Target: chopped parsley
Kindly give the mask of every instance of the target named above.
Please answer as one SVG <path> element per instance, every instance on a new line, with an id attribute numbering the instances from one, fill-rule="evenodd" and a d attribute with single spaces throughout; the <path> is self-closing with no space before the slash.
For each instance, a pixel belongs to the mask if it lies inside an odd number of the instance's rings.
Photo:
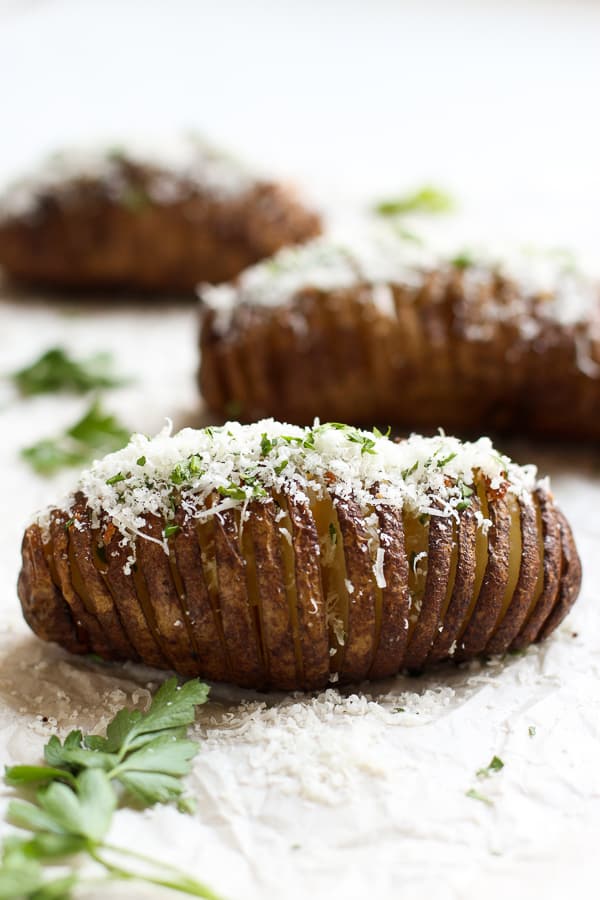
<path id="1" fill-rule="evenodd" d="M 470 798 L 481 802 L 489 806 L 493 806 L 493 802 L 490 798 L 474 789 L 470 789 L 466 792 L 466 796 Z"/>
<path id="2" fill-rule="evenodd" d="M 334 524 L 330 522 L 329 527 L 329 533 L 331 542 L 335 545 L 337 542 L 337 532 Z"/>
<path id="3" fill-rule="evenodd" d="M 84 416 L 62 434 L 52 438 L 45 438 L 21 451 L 22 458 L 28 462 L 37 473 L 44 475 L 51 475 L 61 469 L 66 467 L 83 465 L 97 454 L 107 453 L 121 449 L 129 441 L 130 433 L 115 417 L 104 410 L 97 399 L 92 404 Z"/>
<path id="4" fill-rule="evenodd" d="M 438 468 L 442 468 L 450 462 L 457 456 L 457 452 L 453 452 L 449 454 L 449 455 L 442 459 L 437 461 Z"/>
<path id="5" fill-rule="evenodd" d="M 11 377 L 21 394 L 27 396 L 62 392 L 85 393 L 95 389 L 118 387 L 125 383 L 125 379 L 117 377 L 113 371 L 113 362 L 111 354 L 103 352 L 81 360 L 74 359 L 61 347 L 55 347 L 46 351 L 36 360 L 29 365 L 13 373 Z"/>
<path id="6" fill-rule="evenodd" d="M 106 482 L 107 485 L 113 485 L 117 483 L 121 482 L 125 480 L 125 476 L 120 472 L 119 473 L 107 479 Z"/>
<path id="7" fill-rule="evenodd" d="M 181 530 L 181 526 L 177 525 L 169 525 L 164 528 L 164 535 L 167 539 L 175 535 Z"/>
<path id="8" fill-rule="evenodd" d="M 531 725 L 530 725 L 528 729 L 528 733 L 530 737 L 532 737 L 536 735 L 536 727 Z"/>
<path id="9" fill-rule="evenodd" d="M 476 775 L 481 778 L 485 778 L 489 777 L 492 773 L 500 771 L 504 767 L 504 763 L 498 756 L 494 756 L 488 766 L 481 768 L 477 771 Z"/>
<path id="10" fill-rule="evenodd" d="M 405 479 L 416 471 L 419 465 L 419 461 L 417 460 L 411 467 L 406 469 L 402 471 L 402 478 Z"/>
<path id="11" fill-rule="evenodd" d="M 431 185 L 425 185 L 420 188 L 397 197 L 383 200 L 375 204 L 374 211 L 378 214 L 385 217 L 392 217 L 415 213 L 428 215 L 446 213 L 454 210 L 456 205 L 454 199 L 446 191 Z"/>
<path id="12" fill-rule="evenodd" d="M 455 269 L 464 270 L 475 265 L 474 257 L 467 251 L 462 251 L 450 259 L 450 263 Z"/>

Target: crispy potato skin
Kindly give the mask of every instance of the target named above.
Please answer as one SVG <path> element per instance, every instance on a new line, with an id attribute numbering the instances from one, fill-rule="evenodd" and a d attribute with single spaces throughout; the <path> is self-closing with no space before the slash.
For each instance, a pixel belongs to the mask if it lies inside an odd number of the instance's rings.
<path id="1" fill-rule="evenodd" d="M 312 288 L 301 289 L 281 305 L 246 305 L 242 299 L 225 326 L 207 301 L 200 307 L 200 390 L 209 408 L 220 417 L 235 416 L 249 422 L 266 416 L 306 426 L 314 420 L 347 422 L 368 427 L 377 422 L 428 432 L 441 426 L 453 433 L 509 432 L 572 440 L 600 440 L 600 421 L 595 412 L 600 405 L 600 381 L 593 372 L 600 364 L 600 344 L 591 328 L 561 325 L 543 315 L 544 297 L 528 297 L 492 271 L 483 271 L 475 286 L 465 273 L 448 268 L 422 273 L 416 286 L 390 284 L 394 309 L 384 312 L 376 305 L 373 285 L 359 284 L 351 289 L 323 291 Z M 521 313 L 511 318 L 511 299 L 518 296 Z M 535 324 L 536 337 L 529 337 L 522 321 Z"/>
<path id="2" fill-rule="evenodd" d="M 32 213 L 1 217 L 2 203 L 0 198 L 0 263 L 10 277 L 27 283 L 62 289 L 117 290 L 190 294 L 200 282 L 218 283 L 235 277 L 243 268 L 271 255 L 285 245 L 300 243 L 320 233 L 320 216 L 305 207 L 290 189 L 278 183 L 255 181 L 242 194 L 220 197 L 175 173 L 137 164 L 124 157 L 115 159 L 113 181 L 88 178 L 71 179 L 54 190 L 38 194 Z M 176 183 L 177 190 L 173 200 L 158 203 L 151 199 L 149 185 L 163 174 Z M 118 183 L 120 193 L 116 196 L 113 183 Z"/>
<path id="3" fill-rule="evenodd" d="M 416 671 L 443 660 L 459 661 L 520 648 L 547 637 L 567 614 L 578 594 L 582 572 L 569 524 L 542 487 L 521 500 L 511 515 L 505 498 L 488 491 L 487 504 L 491 522 L 487 538 L 487 557 L 478 563 L 476 515 L 480 507 L 478 496 L 452 520 L 431 515 L 427 532 L 427 569 L 424 592 L 418 605 L 410 598 L 408 557 L 402 511 L 383 506 L 368 517 L 352 499 L 337 496 L 333 487 L 329 497 L 338 522 L 341 544 L 333 563 L 321 554 L 328 532 L 320 534 L 312 501 L 285 495 L 251 503 L 242 529 L 239 511 L 228 510 L 214 516 L 202 527 L 178 508 L 174 516 L 180 530 L 168 540 L 168 555 L 156 541 L 138 539 L 132 571 L 125 571 L 121 536 L 110 522 L 92 530 L 85 498 L 79 496 L 69 513 L 55 509 L 46 536 L 35 523 L 26 530 L 18 591 L 27 623 L 41 639 L 57 642 L 73 653 L 94 653 L 108 660 L 130 659 L 179 672 L 261 689 L 312 690 L 326 687 L 332 673 L 341 684 L 392 676 L 405 669 Z M 347 594 L 343 611 L 345 638 L 342 645 L 334 644 L 328 625 L 328 599 L 324 592 L 324 566 L 343 564 Z M 520 529 L 520 548 L 508 597 L 511 523 Z M 147 534 L 159 540 L 164 524 L 156 516 L 147 516 Z M 383 581 L 375 576 L 376 549 L 383 549 Z M 418 615 L 409 633 L 409 616 Z M 278 526 L 283 515 L 289 528 Z"/>

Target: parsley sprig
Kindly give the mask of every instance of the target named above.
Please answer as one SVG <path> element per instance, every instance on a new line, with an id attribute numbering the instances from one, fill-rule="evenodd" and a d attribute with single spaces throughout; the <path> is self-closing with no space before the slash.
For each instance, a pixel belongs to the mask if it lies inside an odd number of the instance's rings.
<path id="1" fill-rule="evenodd" d="M 104 352 L 79 360 L 72 358 L 64 348 L 58 346 L 49 349 L 29 365 L 15 372 L 10 376 L 21 394 L 25 396 L 62 392 L 84 393 L 97 389 L 118 387 L 125 383 L 125 379 L 115 376 L 113 369 L 113 360 L 111 354 Z"/>
<path id="2" fill-rule="evenodd" d="M 96 453 L 106 453 L 120 449 L 128 442 L 131 433 L 115 417 L 104 410 L 99 400 L 95 400 L 81 419 L 57 437 L 45 438 L 22 450 L 21 455 L 37 473 L 44 475 L 52 475 L 61 468 L 82 465 L 89 461 Z"/>
<path id="3" fill-rule="evenodd" d="M 450 212 L 455 208 L 455 202 L 449 193 L 432 185 L 423 185 L 422 187 L 397 197 L 378 201 L 373 210 L 378 214 L 385 217 L 393 217 L 416 213 L 429 215 Z"/>
<path id="4" fill-rule="evenodd" d="M 103 868 L 106 874 L 103 880 L 141 880 L 193 896 L 216 900 L 216 895 L 203 885 L 175 868 L 105 841 L 116 808 L 129 802 L 143 808 L 159 803 L 176 802 L 181 810 L 190 811 L 181 778 L 189 773 L 198 745 L 186 738 L 187 726 L 194 721 L 196 707 L 206 701 L 209 687 L 195 679 L 179 687 L 175 677 L 164 683 L 156 694 L 148 711 L 121 709 L 108 726 L 106 736 L 84 735 L 79 730 L 71 732 L 63 742 L 53 736 L 45 747 L 46 766 L 17 765 L 6 769 L 5 779 L 9 785 L 23 789 L 38 786 L 35 802 L 14 798 L 9 805 L 8 816 L 13 824 L 30 833 L 26 836 L 12 835 L 3 844 L 0 871 L 0 900 L 68 900 L 73 889 L 86 882 L 77 863 L 82 853 Z M 46 866 L 58 861 L 70 870 L 56 878 L 48 876 Z M 135 871 L 126 867 L 122 857 L 136 859 Z"/>

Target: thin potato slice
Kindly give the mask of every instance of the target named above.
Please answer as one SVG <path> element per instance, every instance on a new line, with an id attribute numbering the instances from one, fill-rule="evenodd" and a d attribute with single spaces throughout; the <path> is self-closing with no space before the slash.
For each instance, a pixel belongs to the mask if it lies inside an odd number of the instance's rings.
<path id="1" fill-rule="evenodd" d="M 373 562 L 369 548 L 369 535 L 360 508 L 354 501 L 347 499 L 339 499 L 335 504 L 342 536 L 346 565 L 348 600 L 348 625 L 345 652 L 340 677 L 345 681 L 359 681 L 367 677 L 375 652 L 376 595 L 373 568 Z"/>
<path id="2" fill-rule="evenodd" d="M 509 578 L 510 534 L 511 517 L 507 502 L 503 497 L 498 498 L 490 497 L 488 514 L 492 524 L 489 531 L 489 551 L 488 562 L 482 586 L 470 619 L 460 641 L 456 656 L 458 660 L 477 655 L 483 651 L 495 627 L 502 604 Z"/>
<path id="3" fill-rule="evenodd" d="M 153 540 L 142 540 L 138 542 L 139 572 L 146 586 L 148 603 L 154 611 L 157 634 L 162 649 L 172 668 L 189 676 L 198 670 L 198 664 L 188 630 L 189 626 L 174 584 L 167 555 L 159 542 L 163 539 L 164 522 L 158 517 L 149 514 L 146 518 L 146 532 Z"/>
<path id="4" fill-rule="evenodd" d="M 485 648 L 485 653 L 489 655 L 505 654 L 515 638 L 524 622 L 531 603 L 531 598 L 535 592 L 542 564 L 539 554 L 539 540 L 536 508 L 532 502 L 519 502 L 522 542 L 519 578 L 511 602 L 504 616 Z"/>
<path id="5" fill-rule="evenodd" d="M 108 589 L 94 561 L 94 552 L 93 541 L 95 536 L 86 509 L 85 503 L 80 499 L 73 509 L 73 516 L 79 525 L 69 529 L 69 556 L 73 578 L 87 608 L 92 611 L 106 634 L 110 637 L 111 643 L 121 659 L 137 659 L 137 654 L 124 629 L 118 610 Z"/>
<path id="6" fill-rule="evenodd" d="M 57 511 L 53 514 L 50 524 L 51 547 L 53 566 L 57 581 L 57 585 L 60 589 L 65 600 L 71 609 L 73 618 L 77 626 L 83 628 L 89 636 L 91 650 L 102 658 L 111 659 L 113 654 L 113 647 L 108 636 L 104 632 L 100 624 L 92 612 L 87 609 L 83 601 L 73 586 L 71 568 L 69 560 L 69 541 L 67 530 L 74 527 L 64 512 Z"/>
<path id="7" fill-rule="evenodd" d="M 182 602 L 189 625 L 189 630 L 197 657 L 208 679 L 220 681 L 231 678 L 231 672 L 222 635 L 219 629 L 217 620 L 211 604 L 203 570 L 201 553 L 198 541 L 196 521 L 188 518 L 179 510 L 175 520 L 180 529 L 171 543 L 172 560 L 179 574 L 183 588 Z"/>
<path id="8" fill-rule="evenodd" d="M 442 621 L 442 630 L 436 634 L 427 661 L 432 664 L 454 654 L 458 638 L 464 626 L 465 617 L 471 605 L 476 583 L 476 535 L 477 531 L 476 514 L 479 508 L 479 500 L 474 496 L 469 508 L 462 511 L 459 516 L 458 539 L 458 559 L 455 580 L 449 604 Z"/>
<path id="9" fill-rule="evenodd" d="M 24 617 L 30 628 L 43 639 L 57 642 L 70 652 L 82 654 L 90 652 L 90 647 L 85 630 L 76 627 L 71 610 L 57 586 L 53 582 L 47 561 L 40 529 L 35 523 L 29 527 L 25 533 L 22 547 L 23 563 L 18 582 L 18 594 L 22 605 Z"/>
<path id="10" fill-rule="evenodd" d="M 561 539 L 562 553 L 561 582 L 556 602 L 550 614 L 544 623 L 539 633 L 536 637 L 536 641 L 541 641 L 557 628 L 571 609 L 578 595 L 582 573 L 581 562 L 575 546 L 571 529 L 562 511 L 557 511 Z"/>
<path id="11" fill-rule="evenodd" d="M 403 664 L 409 670 L 416 670 L 422 667 L 427 657 L 438 627 L 441 608 L 447 593 L 448 581 L 450 575 L 453 537 L 453 523 L 438 516 L 431 515 L 429 527 L 428 560 L 427 574 L 420 612 L 406 651 Z"/>
<path id="12" fill-rule="evenodd" d="M 296 666 L 293 629 L 286 591 L 278 528 L 275 518 L 275 506 L 272 501 L 264 504 L 256 503 L 249 508 L 250 516 L 247 526 L 252 537 L 257 581 L 261 610 L 262 636 L 270 682 L 277 684 L 282 689 L 293 690 L 298 681 Z"/>
<path id="13" fill-rule="evenodd" d="M 329 676 L 329 650 L 326 605 L 322 589 L 320 562 L 320 543 L 314 517 L 309 504 L 290 496 L 286 497 L 292 528 L 292 545 L 294 549 L 298 624 L 304 672 L 304 689 L 312 690 L 326 686 Z"/>
<path id="14" fill-rule="evenodd" d="M 228 655 L 236 682 L 243 686 L 265 686 L 267 678 L 258 638 L 258 634 L 249 600 L 246 582 L 246 563 L 241 551 L 239 529 L 236 522 L 235 513 L 231 510 L 226 510 L 215 517 L 215 553 L 220 604 L 220 611 Z"/>
<path id="15" fill-rule="evenodd" d="M 382 590 L 381 620 L 375 655 L 369 674 L 371 679 L 389 677 L 397 673 L 401 668 L 407 642 L 409 605 L 408 578 L 408 560 L 405 552 L 403 518 L 400 510 L 383 506 L 378 509 L 380 547 L 384 550 L 383 571 L 385 586 Z"/>
<path id="16" fill-rule="evenodd" d="M 555 604 L 560 587 L 562 560 L 561 534 L 558 516 L 551 497 L 546 490 L 538 489 L 535 496 L 540 508 L 543 537 L 543 589 L 541 595 L 537 598 L 533 607 L 529 609 L 525 623 L 510 646 L 510 650 L 521 650 L 534 642 Z"/>
<path id="17" fill-rule="evenodd" d="M 153 608 L 147 602 L 145 611 L 136 588 L 136 578 L 128 574 L 130 568 L 136 568 L 138 564 L 130 559 L 131 549 L 123 546 L 121 534 L 115 529 L 113 534 L 109 536 L 106 532 L 104 538 L 106 566 L 105 578 L 115 602 L 118 606 L 121 618 L 126 625 L 131 640 L 140 658 L 148 665 L 160 668 L 169 668 L 171 664 L 161 649 Z M 147 597 L 147 591 L 144 586 L 144 593 Z"/>

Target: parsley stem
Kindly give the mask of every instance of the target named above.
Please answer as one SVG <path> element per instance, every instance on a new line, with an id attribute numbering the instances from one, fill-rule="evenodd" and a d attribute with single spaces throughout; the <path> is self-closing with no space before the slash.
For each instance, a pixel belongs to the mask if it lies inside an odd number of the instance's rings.
<path id="1" fill-rule="evenodd" d="M 131 872 L 116 865 L 103 858 L 95 851 L 91 854 L 95 860 L 108 870 L 124 878 L 141 880 L 194 896 L 202 897 L 206 900 L 221 900 L 221 898 L 204 885 L 182 872 L 178 868 L 167 863 L 158 862 L 152 858 L 138 852 L 106 843 L 102 843 L 101 848 L 108 851 L 131 857 L 157 869 L 163 869 L 165 873 L 169 872 L 178 877 L 174 880 L 148 875 Z"/>

